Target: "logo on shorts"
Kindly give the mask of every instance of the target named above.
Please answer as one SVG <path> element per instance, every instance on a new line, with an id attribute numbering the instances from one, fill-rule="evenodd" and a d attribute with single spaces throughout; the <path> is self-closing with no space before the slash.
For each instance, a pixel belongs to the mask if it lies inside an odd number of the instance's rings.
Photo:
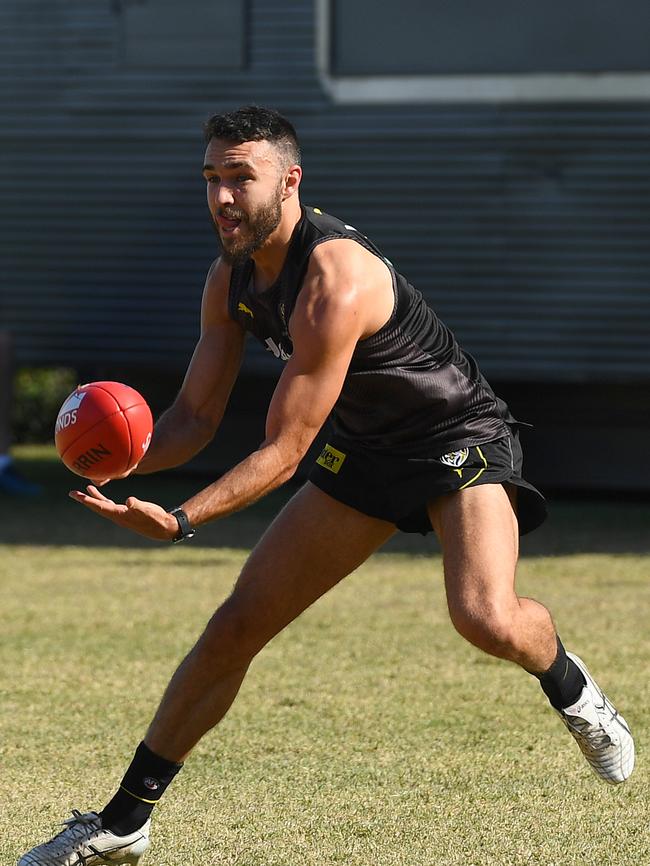
<path id="1" fill-rule="evenodd" d="M 457 451 L 451 452 L 442 456 L 439 458 L 441 463 L 451 468 L 456 469 L 463 465 L 467 461 L 469 454 L 469 449 L 465 448 Z"/>
<path id="2" fill-rule="evenodd" d="M 316 462 L 324 468 L 337 475 L 347 455 L 328 444 L 326 444 Z"/>
<path id="3" fill-rule="evenodd" d="M 150 791 L 156 791 L 160 787 L 160 783 L 155 778 L 151 777 L 144 777 L 143 782 L 144 786 Z"/>

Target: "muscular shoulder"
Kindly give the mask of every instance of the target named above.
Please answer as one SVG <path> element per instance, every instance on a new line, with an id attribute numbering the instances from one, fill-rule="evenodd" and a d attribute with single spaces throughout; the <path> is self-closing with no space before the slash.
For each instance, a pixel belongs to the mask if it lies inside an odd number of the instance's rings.
<path id="1" fill-rule="evenodd" d="M 350 238 L 337 238 L 320 243 L 312 252 L 307 273 L 307 278 L 311 277 L 329 280 L 334 279 L 343 279 L 347 285 L 367 285 L 374 279 L 380 279 L 388 277 L 388 269 L 385 263 L 376 255 L 372 253 L 356 241 Z"/>
<path id="2" fill-rule="evenodd" d="M 206 291 L 217 293 L 227 291 L 229 286 L 232 268 L 219 257 L 213 261 L 208 270 L 206 278 L 205 287 Z"/>
<path id="3" fill-rule="evenodd" d="M 214 260 L 207 273 L 202 300 L 202 321 L 204 325 L 212 323 L 222 323 L 230 321 L 228 306 L 228 298 L 231 274 L 232 268 L 219 258 Z"/>
<path id="4" fill-rule="evenodd" d="M 313 250 L 299 299 L 300 304 L 313 310 L 314 315 L 332 312 L 339 315 L 351 314 L 360 317 L 361 339 L 369 336 L 377 331 L 387 320 L 392 312 L 394 302 L 392 277 L 385 262 L 353 239 L 341 238 L 322 242 Z"/>

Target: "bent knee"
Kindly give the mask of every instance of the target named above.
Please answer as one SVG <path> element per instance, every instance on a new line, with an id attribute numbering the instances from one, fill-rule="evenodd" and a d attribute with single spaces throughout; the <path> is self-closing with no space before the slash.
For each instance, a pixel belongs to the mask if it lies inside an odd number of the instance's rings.
<path id="1" fill-rule="evenodd" d="M 485 651 L 495 655 L 507 657 L 513 654 L 516 644 L 515 614 L 511 605 L 502 605 L 483 599 L 479 602 L 462 603 L 449 607 L 452 623 L 459 634 L 472 644 Z"/>

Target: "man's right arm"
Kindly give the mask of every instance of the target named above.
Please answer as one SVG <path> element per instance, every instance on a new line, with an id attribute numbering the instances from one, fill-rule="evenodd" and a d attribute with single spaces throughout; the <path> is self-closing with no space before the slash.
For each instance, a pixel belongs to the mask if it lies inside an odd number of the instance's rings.
<path id="1" fill-rule="evenodd" d="M 221 421 L 241 364 L 245 332 L 228 314 L 228 294 L 231 269 L 218 259 L 211 268 L 206 279 L 201 310 L 201 334 L 186 373 L 183 384 L 175 401 L 160 417 L 156 423 L 150 447 L 135 471 L 139 474 L 149 473 L 183 464 L 201 450 L 213 437 Z"/>

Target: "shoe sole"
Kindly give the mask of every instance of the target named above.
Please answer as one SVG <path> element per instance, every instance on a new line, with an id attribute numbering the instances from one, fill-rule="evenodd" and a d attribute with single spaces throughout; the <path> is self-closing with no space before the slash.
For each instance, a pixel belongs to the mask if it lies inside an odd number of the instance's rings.
<path id="1" fill-rule="evenodd" d="M 135 855 L 120 859 L 102 859 L 101 863 L 106 864 L 109 866 L 137 866 L 143 854 L 139 855 Z M 40 863 L 45 863 L 45 861 L 33 860 L 28 861 L 28 866 L 39 866 Z M 18 866 L 20 866 L 25 862 L 22 860 L 18 862 Z M 81 864 L 82 860 L 78 860 L 79 864 Z"/>

